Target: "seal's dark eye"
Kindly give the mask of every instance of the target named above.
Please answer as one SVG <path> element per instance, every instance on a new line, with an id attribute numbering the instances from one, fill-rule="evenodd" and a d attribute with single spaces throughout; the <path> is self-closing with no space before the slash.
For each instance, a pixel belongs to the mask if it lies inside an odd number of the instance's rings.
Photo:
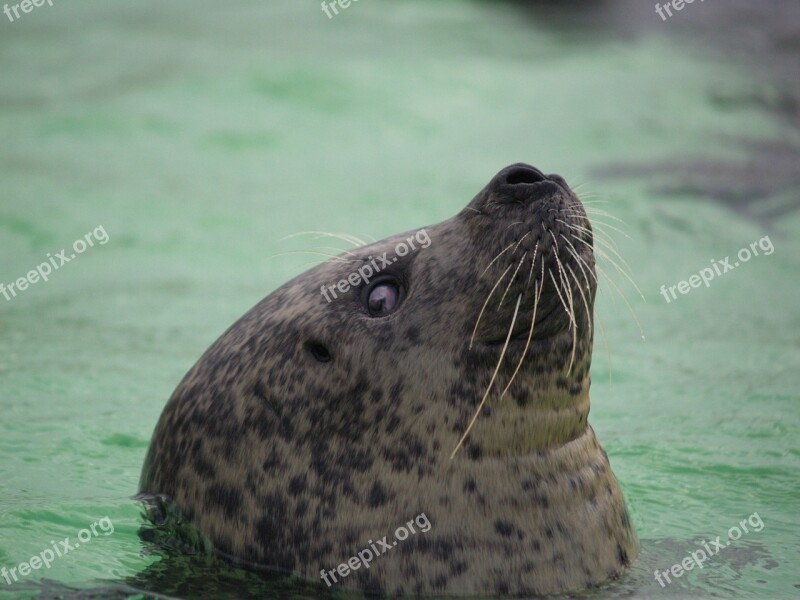
<path id="1" fill-rule="evenodd" d="M 367 300 L 367 308 L 372 316 L 381 317 L 393 313 L 397 306 L 400 294 L 398 287 L 394 283 L 388 282 L 383 282 L 374 286 L 369 292 Z"/>

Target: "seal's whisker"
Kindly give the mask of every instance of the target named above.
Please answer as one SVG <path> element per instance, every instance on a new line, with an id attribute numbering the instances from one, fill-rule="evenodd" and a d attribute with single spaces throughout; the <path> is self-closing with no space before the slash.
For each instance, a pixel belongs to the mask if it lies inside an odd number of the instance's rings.
<path id="1" fill-rule="evenodd" d="M 599 230 L 592 231 L 582 227 L 569 224 L 567 225 L 574 231 L 582 231 L 591 234 L 594 241 L 599 243 L 609 250 L 614 253 L 617 258 L 625 265 L 631 274 L 632 270 L 619 252 L 619 249 L 614 239 L 610 235 L 603 231 Z M 575 237 L 584 243 L 588 243 L 576 235 Z"/>
<path id="2" fill-rule="evenodd" d="M 600 248 L 593 248 L 595 254 L 612 265 L 618 272 L 628 279 L 628 280 L 633 286 L 636 291 L 646 303 L 646 300 L 638 285 L 636 284 L 631 275 L 618 265 L 617 262 Z M 588 245 L 590 244 L 579 238 L 575 238 L 583 243 Z M 628 269 L 631 268 L 625 263 Z M 619 258 L 624 261 L 621 256 Z M 616 256 L 619 256 L 618 252 Z"/>
<path id="3" fill-rule="evenodd" d="M 562 237 L 566 242 L 568 246 L 568 250 L 578 263 L 579 266 L 584 273 L 584 278 L 586 278 L 586 273 L 584 270 L 584 265 L 592 277 L 597 285 L 598 281 L 596 275 L 589 265 L 580 255 L 570 240 L 562 235 Z M 587 278 L 587 288 L 589 288 L 589 283 Z"/>
<path id="4" fill-rule="evenodd" d="M 567 222 L 557 218 L 556 221 L 561 223 L 568 227 L 572 232 L 583 232 L 591 235 L 593 239 L 600 241 L 601 239 L 605 241 L 609 248 L 608 244 L 615 249 L 617 249 L 616 242 L 606 232 L 597 230 L 596 232 L 576 224 Z"/>
<path id="5" fill-rule="evenodd" d="M 577 331 L 578 327 L 577 320 L 575 313 L 575 307 L 574 298 L 571 286 L 561 263 L 560 258 L 556 255 L 556 261 L 559 268 L 559 273 L 567 293 L 566 295 L 569 301 L 571 322 L 573 323 L 573 341 L 570 362 L 566 373 L 570 373 L 574 362 L 577 344 Z"/>
<path id="6" fill-rule="evenodd" d="M 566 372 L 570 374 L 574 360 L 577 342 L 577 323 L 574 312 L 573 300 L 571 288 L 568 281 L 566 281 L 558 254 L 556 254 L 555 259 L 559 274 L 559 279 L 564 286 L 564 296 L 563 298 L 553 275 L 552 270 L 548 269 L 560 299 L 570 320 L 570 326 L 572 330 L 572 337 L 573 339 L 570 362 Z M 565 298 L 570 301 L 565 303 Z"/>
<path id="7" fill-rule="evenodd" d="M 543 286 L 539 286 L 537 281 L 535 285 L 534 294 L 534 305 L 531 320 L 531 324 L 525 346 L 517 365 L 509 381 L 500 395 L 499 400 L 503 398 L 513 383 L 527 355 L 533 335 L 538 304 L 542 292 Z"/>
<path id="8" fill-rule="evenodd" d="M 612 225 L 599 220 L 598 217 L 603 218 L 609 218 L 618 222 L 622 226 L 627 226 L 627 223 L 623 220 L 605 211 L 591 207 L 586 207 L 585 205 L 584 210 L 585 214 L 578 210 L 574 209 L 565 209 L 563 213 L 570 216 L 575 216 L 581 218 L 588 218 L 590 221 L 593 227 L 598 225 L 614 229 L 629 238 L 627 232 Z"/>
<path id="9" fill-rule="evenodd" d="M 473 207 L 468 206 L 464 208 L 466 209 L 464 210 L 472 210 L 472 211 L 482 215 L 484 214 L 483 212 Z"/>
<path id="10" fill-rule="evenodd" d="M 520 224 L 524 224 L 524 223 L 520 221 L 518 222 L 514 222 L 507 226 L 506 229 L 507 230 L 511 228 L 512 226 Z"/>
<path id="11" fill-rule="evenodd" d="M 612 264 L 621 273 L 630 281 L 643 300 L 642 292 L 630 276 L 623 270 L 604 252 L 600 249 L 592 248 L 592 245 L 580 238 L 575 238 L 593 250 L 599 258 L 606 260 Z M 644 340 L 644 333 L 635 312 L 625 296 L 619 288 L 604 271 L 600 265 L 596 265 L 597 269 L 612 285 L 628 307 L 634 320 L 639 328 L 639 332 Z M 583 271 L 583 265 L 589 267 L 569 240 L 565 238 L 564 239 L 570 247 L 570 253 L 578 261 L 578 265 Z M 594 279 L 596 284 L 600 283 L 593 271 L 588 269 Z M 616 301 L 613 295 L 610 297 L 616 306 Z M 603 288 L 598 285 L 598 289 L 602 294 Z M 584 278 L 587 276 L 584 271 Z M 620 253 L 616 253 L 618 257 Z M 631 268 L 625 263 L 629 269 Z M 620 255 L 620 260 L 623 260 Z"/>
<path id="12" fill-rule="evenodd" d="M 516 242 L 512 242 L 512 243 L 501 251 L 487 266 L 481 274 L 481 276 L 486 273 L 487 270 L 506 252 L 511 248 L 513 247 Z"/>
<path id="13" fill-rule="evenodd" d="M 588 206 L 583 207 L 588 215 L 595 215 L 600 216 L 604 218 L 609 218 L 623 225 L 627 225 L 627 222 L 620 218 L 604 210 L 600 209 L 596 207 Z M 594 223 L 594 219 L 591 219 L 593 223 Z"/>
<path id="14" fill-rule="evenodd" d="M 615 240 L 608 233 L 604 231 L 599 229 L 595 229 L 593 240 L 597 241 L 604 244 L 603 245 L 611 250 L 622 260 L 622 257 L 619 253 L 619 248 Z"/>
<path id="15" fill-rule="evenodd" d="M 593 240 L 601 244 L 615 255 L 623 264 L 627 268 L 628 272 L 632 274 L 632 270 L 630 266 L 621 255 L 615 241 L 605 232 L 597 231 L 597 235 L 593 235 Z M 585 228 L 578 226 L 574 226 L 575 230 L 580 230 L 591 234 L 592 232 Z M 582 243 L 588 243 L 583 240 L 581 238 Z"/>
<path id="16" fill-rule="evenodd" d="M 512 265 L 509 265 L 499 278 L 491 290 L 486 299 L 483 305 L 479 314 L 474 328 L 472 334 L 470 342 L 469 349 L 472 349 L 477 330 L 483 315 L 488 304 L 492 296 L 510 269 Z"/>
<path id="17" fill-rule="evenodd" d="M 532 279 L 533 275 L 533 271 L 535 267 L 535 263 L 537 255 L 539 242 L 537 240 L 535 247 L 533 256 L 531 262 L 531 267 L 528 279 L 528 285 L 529 285 Z"/>
<path id="18" fill-rule="evenodd" d="M 577 329 L 574 315 L 570 310 L 567 303 L 562 295 L 551 269 L 547 269 L 556 290 L 558 296 L 561 301 L 567 315 L 570 319 L 570 325 L 573 330 L 573 345 L 572 354 L 569 367 L 568 366 L 567 373 L 571 370 L 573 359 L 574 361 L 575 346 L 577 333 Z"/>
<path id="19" fill-rule="evenodd" d="M 288 251 L 284 252 L 271 255 L 266 258 L 270 259 L 283 256 L 297 254 L 309 254 L 323 256 L 330 260 L 334 260 L 343 263 L 355 263 L 360 261 L 356 260 L 346 259 L 338 255 L 335 255 L 322 252 L 310 251 Z"/>
<path id="20" fill-rule="evenodd" d="M 523 241 L 529 236 L 531 232 L 528 232 L 524 235 L 523 235 L 517 243 L 512 252 L 516 252 L 516 251 L 522 242 Z"/>
<path id="21" fill-rule="evenodd" d="M 555 236 L 551 230 L 547 230 L 553 240 L 555 247 L 556 251 L 554 256 L 559 274 L 559 280 L 564 284 L 564 277 L 563 273 L 562 264 L 559 257 L 560 253 L 559 245 Z"/>
<path id="22" fill-rule="evenodd" d="M 568 264 L 567 267 L 572 274 L 582 298 L 586 309 L 586 318 L 590 337 L 592 333 L 592 313 L 589 308 L 587 299 L 582 288 L 583 287 L 577 279 L 577 276 Z M 578 265 L 582 272 L 587 289 L 588 292 L 590 288 L 589 281 L 581 261 L 578 261 Z M 573 250 L 569 250 L 575 258 L 579 258 L 575 254 Z"/>
<path id="23" fill-rule="evenodd" d="M 354 253 L 347 250 L 343 250 L 332 246 L 318 246 L 317 248 L 321 250 L 326 250 L 337 251 L 341 253 L 352 257 L 357 260 L 364 260 L 360 256 Z"/>
<path id="24" fill-rule="evenodd" d="M 603 325 L 602 318 L 598 316 L 598 322 L 600 329 L 604 347 L 606 353 L 607 359 L 609 378 L 609 384 L 613 386 L 612 375 L 612 365 L 611 356 L 606 333 Z"/>
<path id="25" fill-rule="evenodd" d="M 617 249 L 611 246 L 599 238 L 595 240 L 601 243 L 601 244 L 616 256 L 625 268 L 624 270 L 619 266 L 611 256 L 607 255 L 604 251 L 600 250 L 600 256 L 612 264 L 619 271 L 626 276 L 643 299 L 644 301 L 644 298 L 640 290 L 632 278 L 633 274 L 632 269 L 625 259 L 620 254 Z"/>
<path id="26" fill-rule="evenodd" d="M 303 235 L 313 235 L 318 237 L 329 237 L 341 240 L 354 245 L 354 246 L 358 247 L 366 245 L 366 242 L 350 234 L 337 233 L 321 231 L 302 231 L 283 237 L 278 241 L 282 241 Z"/>
<path id="27" fill-rule="evenodd" d="M 583 274 L 587 289 L 588 291 L 590 288 L 590 284 L 584 266 L 589 270 L 596 282 L 596 277 L 589 267 L 589 265 L 582 259 L 574 246 L 568 238 L 564 234 L 560 234 L 560 236 L 567 245 L 567 250 L 576 261 Z"/>
<path id="28" fill-rule="evenodd" d="M 629 225 L 625 221 L 605 210 L 592 205 L 583 207 L 583 212 L 573 208 L 564 210 L 564 213 L 572 216 L 584 218 L 584 217 L 588 217 L 593 226 L 597 224 L 607 227 L 614 227 L 610 224 L 599 220 L 598 217 L 605 219 L 610 219 L 620 224 L 620 226 L 625 226 Z M 628 234 L 623 230 L 619 229 L 618 230 L 621 234 L 626 235 Z"/>
<path id="29" fill-rule="evenodd" d="M 565 225 L 569 228 L 575 231 L 580 231 L 591 235 L 593 238 L 602 236 L 611 244 L 616 248 L 616 241 L 606 231 L 596 228 L 592 230 L 577 224 L 568 222 L 560 219 L 555 220 Z M 620 232 L 626 237 L 630 238 L 626 233 Z"/>
<path id="30" fill-rule="evenodd" d="M 597 204 L 612 204 L 607 200 L 596 200 L 590 200 L 582 201 L 582 204 L 588 204 L 588 207 L 583 207 L 588 209 L 591 211 L 598 213 L 602 213 L 612 217 L 611 213 L 607 212 L 606 209 L 594 205 Z M 624 222 L 621 218 L 619 222 Z M 619 217 L 613 217 L 616 219 Z"/>
<path id="31" fill-rule="evenodd" d="M 634 310 L 627 298 L 622 291 L 608 274 L 598 265 L 596 265 L 599 273 L 612 285 L 626 305 L 638 327 L 641 336 L 644 341 L 645 337 L 642 327 Z"/>
<path id="32" fill-rule="evenodd" d="M 624 230 L 617 226 L 607 223 L 598 219 L 592 214 L 590 214 L 591 218 L 590 219 L 592 225 L 594 229 L 603 231 L 607 228 L 619 233 L 620 234 L 629 239 L 632 237 Z M 607 217 L 612 216 L 607 214 L 600 216 Z M 627 225 L 623 222 L 621 222 L 622 225 Z"/>
<path id="33" fill-rule="evenodd" d="M 463 444 L 474 425 L 481 411 L 492 388 L 503 361 L 511 338 L 513 333 L 514 327 L 522 298 L 522 293 L 518 297 L 515 309 L 505 342 L 496 367 L 481 401 L 478 406 L 466 430 L 452 452 L 450 458 L 453 459 L 459 449 Z"/>
<path id="34" fill-rule="evenodd" d="M 569 265 L 566 266 L 573 278 L 576 284 L 577 289 L 580 294 L 584 304 L 586 312 L 586 319 L 589 336 L 591 336 L 592 332 L 591 312 L 588 305 L 588 302 L 584 293 L 581 285 L 575 273 Z"/>
<path id="35" fill-rule="evenodd" d="M 520 269 L 527 255 L 527 250 L 523 255 L 523 256 L 513 274 L 509 282 L 507 287 L 502 296 L 499 304 L 498 305 L 498 310 L 502 305 L 504 300 Z"/>

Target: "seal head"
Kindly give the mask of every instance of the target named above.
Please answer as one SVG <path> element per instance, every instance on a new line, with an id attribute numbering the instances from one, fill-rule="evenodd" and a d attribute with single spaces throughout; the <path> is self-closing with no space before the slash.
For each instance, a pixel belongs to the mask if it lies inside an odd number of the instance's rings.
<path id="1" fill-rule="evenodd" d="M 353 569 L 333 585 L 389 594 L 545 594 L 575 591 L 619 576 L 637 553 L 637 544 L 620 488 L 588 422 L 593 303 L 596 289 L 592 229 L 581 203 L 562 178 L 520 163 L 501 170 L 461 212 L 444 222 L 352 250 L 307 271 L 268 295 L 216 341 L 178 385 L 158 422 L 145 463 L 139 489 L 168 499 L 223 554 L 249 564 L 288 570 L 313 579 L 343 563 L 416 516 L 425 514 L 431 528 L 398 541 L 365 568 Z"/>

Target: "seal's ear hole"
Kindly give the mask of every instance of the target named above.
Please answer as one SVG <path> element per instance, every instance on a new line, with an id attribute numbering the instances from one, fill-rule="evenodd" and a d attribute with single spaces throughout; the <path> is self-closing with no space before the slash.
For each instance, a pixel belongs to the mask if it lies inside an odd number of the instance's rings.
<path id="1" fill-rule="evenodd" d="M 332 360 L 332 356 L 326 346 L 319 342 L 315 341 L 306 341 L 304 344 L 305 349 L 310 352 L 314 359 L 320 362 L 329 362 Z"/>

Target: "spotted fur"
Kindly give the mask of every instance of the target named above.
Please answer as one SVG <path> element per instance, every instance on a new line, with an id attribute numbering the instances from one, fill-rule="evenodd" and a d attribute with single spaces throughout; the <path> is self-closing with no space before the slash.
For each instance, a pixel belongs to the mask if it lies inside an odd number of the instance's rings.
<path id="1" fill-rule="evenodd" d="M 402 284 L 400 307 L 387 317 L 372 317 L 363 302 L 369 283 L 326 303 L 319 286 L 339 281 L 376 255 L 394 256 L 395 246 L 415 232 L 395 236 L 325 262 L 283 285 L 250 310 L 212 345 L 176 388 L 156 427 L 141 477 L 140 490 L 169 498 L 220 552 L 251 564 L 285 569 L 315 580 L 383 536 L 424 511 L 433 526 L 429 532 L 414 535 L 334 585 L 388 594 L 546 594 L 579 590 L 619 576 L 637 554 L 637 544 L 620 488 L 588 422 L 592 341 L 591 312 L 596 286 L 591 228 L 579 200 L 562 179 L 520 164 L 504 168 L 456 217 L 425 229 L 432 243 L 408 254 L 380 273 Z M 519 297 L 517 321 L 493 390 L 461 450 L 449 458 L 479 404 L 500 356 Z M 574 302 L 567 311 L 548 275 L 558 258 L 579 276 L 565 279 Z M 536 254 L 539 260 L 506 279 L 474 329 L 484 301 L 502 272 Z M 532 340 L 526 345 L 537 287 L 542 290 Z M 499 398 L 527 347 L 523 364 L 505 396 Z M 583 264 L 563 243 L 557 248 L 559 235 L 570 239 Z M 328 350 L 331 360 L 323 362 L 313 348 Z M 581 224 L 585 232 L 558 222 Z"/>

